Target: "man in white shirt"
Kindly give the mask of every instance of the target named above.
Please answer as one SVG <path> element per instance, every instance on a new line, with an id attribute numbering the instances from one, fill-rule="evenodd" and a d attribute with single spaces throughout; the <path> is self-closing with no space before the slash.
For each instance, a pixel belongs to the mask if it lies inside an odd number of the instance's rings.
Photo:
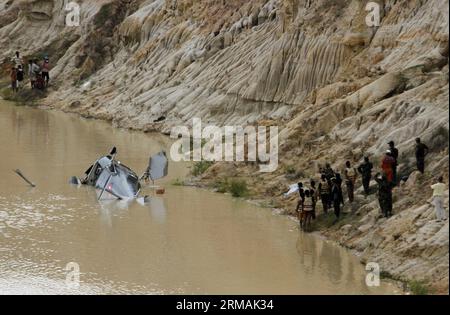
<path id="1" fill-rule="evenodd" d="M 435 184 L 431 186 L 431 187 L 433 191 L 433 204 L 435 205 L 436 215 L 438 221 L 442 221 L 446 219 L 446 214 L 444 209 L 443 200 L 444 195 L 446 190 L 446 186 L 443 182 L 443 178 L 442 176 L 438 179 L 438 183 Z"/>
<path id="2" fill-rule="evenodd" d="M 21 57 L 20 56 L 20 52 L 18 51 L 16 51 L 14 57 L 12 58 L 12 62 L 13 62 L 16 68 L 18 68 L 20 66 L 24 67 L 23 66 L 23 61 Z"/>

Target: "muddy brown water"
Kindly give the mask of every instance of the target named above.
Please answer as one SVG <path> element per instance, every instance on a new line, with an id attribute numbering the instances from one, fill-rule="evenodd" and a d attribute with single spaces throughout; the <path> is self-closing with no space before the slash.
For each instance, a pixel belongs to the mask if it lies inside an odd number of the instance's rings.
<path id="1" fill-rule="evenodd" d="M 369 288 L 365 283 L 366 271 L 356 258 L 346 250 L 316 237 L 299 232 L 296 223 L 267 209 L 260 208 L 245 201 L 199 189 L 170 185 L 173 181 L 186 175 L 189 170 L 186 164 L 170 163 L 169 177 L 159 183 L 167 189 L 164 195 L 157 197 L 149 187 L 143 193 L 153 196 L 150 204 L 143 206 L 136 202 L 97 201 L 93 188 L 72 186 L 67 183 L 72 175 L 80 176 L 93 160 L 109 151 L 112 146 L 117 146 L 119 160 L 139 172 L 145 168 L 149 155 L 170 147 L 170 139 L 163 136 L 115 129 L 105 122 L 84 119 L 64 113 L 16 106 L 0 100 L 0 254 L 0 294 L 390 294 L 396 291 L 391 285 L 382 283 L 381 287 Z M 75 262 L 80 268 L 80 287 L 71 287 L 66 279 L 73 279 L 65 268 L 69 262 Z M 37 188 L 31 188 L 11 171 L 18 168 L 36 184 Z"/>

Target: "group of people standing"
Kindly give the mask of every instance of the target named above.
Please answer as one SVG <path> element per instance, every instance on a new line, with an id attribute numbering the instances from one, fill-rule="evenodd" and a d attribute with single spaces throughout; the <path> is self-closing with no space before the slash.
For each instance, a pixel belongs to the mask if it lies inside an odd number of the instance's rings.
<path id="1" fill-rule="evenodd" d="M 46 55 L 40 65 L 37 59 L 30 59 L 28 62 L 28 76 L 30 80 L 31 89 L 43 89 L 47 87 L 49 83 L 50 77 L 50 66 L 49 59 Z M 11 87 L 13 92 L 17 92 L 22 86 L 25 78 L 24 64 L 19 52 L 17 51 L 12 59 L 12 65 L 10 71 Z"/>
<path id="2" fill-rule="evenodd" d="M 339 220 L 341 212 L 341 206 L 344 206 L 344 196 L 342 186 L 345 180 L 348 202 L 353 203 L 354 199 L 354 191 L 358 174 L 361 176 L 364 193 L 367 197 L 370 193 L 370 183 L 373 178 L 376 181 L 378 186 L 378 197 L 379 203 L 383 216 L 387 218 L 392 216 L 393 206 L 392 190 L 398 183 L 398 176 L 397 172 L 399 157 L 399 151 L 395 146 L 394 142 L 390 140 L 388 149 L 382 160 L 381 165 L 382 172 L 377 173 L 374 178 L 373 173 L 374 166 L 369 157 L 365 156 L 363 161 L 357 168 L 353 167 L 350 161 L 346 161 L 344 173 L 344 180 L 339 172 L 334 171 L 328 162 L 324 168 L 319 168 L 321 178 L 317 188 L 314 180 L 310 181 L 309 188 L 306 188 L 303 183 L 298 183 L 298 187 L 300 198 L 296 208 L 299 218 L 301 228 L 306 229 L 310 228 L 311 222 L 316 216 L 316 206 L 319 199 L 322 201 L 323 210 L 326 215 L 332 208 L 336 217 L 336 222 Z M 441 176 L 438 183 L 432 186 L 437 218 L 441 220 L 445 219 L 445 212 L 443 209 L 443 192 L 445 192 L 445 185 Z M 423 174 L 425 170 L 425 158 L 429 152 L 429 148 L 417 137 L 415 152 L 417 170 Z"/>
<path id="3" fill-rule="evenodd" d="M 307 189 L 303 183 L 298 183 L 300 198 L 295 211 L 298 213 L 300 222 L 300 228 L 307 229 L 311 227 L 311 221 L 316 218 L 316 208 L 319 198 L 322 202 L 324 213 L 327 214 L 330 209 L 333 208 L 337 219 L 339 218 L 341 210 L 341 205 L 344 206 L 344 200 L 342 186 L 343 181 L 341 175 L 333 170 L 328 162 L 324 168 L 320 168 L 321 179 L 316 189 L 316 180 L 311 180 Z M 356 175 L 347 171 L 350 167 L 350 162 L 346 162 L 346 175 L 346 180 L 352 182 L 347 185 L 353 185 L 356 180 Z M 348 191 L 349 198 L 353 198 L 353 191 Z"/>

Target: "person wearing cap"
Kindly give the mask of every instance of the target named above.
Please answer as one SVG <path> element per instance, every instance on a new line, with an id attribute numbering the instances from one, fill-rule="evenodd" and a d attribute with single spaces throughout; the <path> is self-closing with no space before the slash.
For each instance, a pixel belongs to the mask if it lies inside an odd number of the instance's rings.
<path id="1" fill-rule="evenodd" d="M 383 170 L 384 174 L 386 174 L 386 177 L 389 183 L 393 183 L 394 179 L 394 170 L 395 160 L 392 156 L 392 152 L 389 150 L 387 150 L 385 155 L 382 161 L 381 169 Z"/>
<path id="2" fill-rule="evenodd" d="M 393 205 L 392 190 L 393 186 L 391 182 L 388 181 L 388 177 L 385 173 L 381 174 L 379 173 L 375 175 L 375 180 L 378 184 L 378 198 L 380 207 L 383 215 L 387 218 L 391 216 L 392 215 Z"/>
<path id="3" fill-rule="evenodd" d="M 394 183 L 398 182 L 397 181 L 397 170 L 398 164 L 399 152 L 395 145 L 394 141 L 391 141 L 388 143 L 389 147 L 390 152 L 391 150 L 392 156 L 395 160 L 395 164 L 393 166 L 393 173 Z"/>
<path id="4" fill-rule="evenodd" d="M 416 147 L 415 151 L 417 168 L 423 175 L 425 168 L 425 158 L 428 154 L 429 152 L 429 148 L 423 143 L 422 143 L 420 138 L 417 138 L 416 141 Z"/>

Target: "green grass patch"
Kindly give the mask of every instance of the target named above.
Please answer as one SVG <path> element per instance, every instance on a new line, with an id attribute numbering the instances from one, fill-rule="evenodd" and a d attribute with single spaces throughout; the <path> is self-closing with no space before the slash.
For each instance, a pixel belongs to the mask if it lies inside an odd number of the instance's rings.
<path id="1" fill-rule="evenodd" d="M 112 7 L 113 3 L 109 3 L 102 6 L 97 14 L 94 18 L 94 24 L 96 27 L 100 27 L 104 25 L 106 22 L 112 15 L 113 8 Z"/>
<path id="2" fill-rule="evenodd" d="M 225 179 L 221 179 L 217 181 L 216 181 L 214 185 L 214 187 L 218 193 L 230 193 L 232 196 L 237 198 L 250 196 L 249 195 L 249 191 L 247 183 L 245 180 L 240 180 L 234 179 L 230 181 L 231 180 Z"/>
<path id="3" fill-rule="evenodd" d="M 293 165 L 289 165 L 285 167 L 285 173 L 290 175 L 294 175 L 296 172 L 296 170 L 294 166 Z"/>
<path id="4" fill-rule="evenodd" d="M 427 295 L 430 293 L 428 288 L 426 284 L 422 281 L 413 280 L 408 283 L 409 284 L 409 288 L 412 294 L 417 295 Z"/>
<path id="5" fill-rule="evenodd" d="M 436 129 L 435 134 L 435 136 L 440 136 L 442 137 L 448 141 L 449 137 L 449 130 L 442 126 L 440 126 Z"/>
<path id="6" fill-rule="evenodd" d="M 9 79 L 2 79 L 4 80 L 0 80 L 0 90 L 1 90 L 7 87 L 10 87 L 10 83 L 11 84 Z"/>
<path id="7" fill-rule="evenodd" d="M 382 279 L 389 279 L 398 280 L 391 274 L 390 273 L 390 272 L 382 270 L 380 273 L 381 280 Z"/>
<path id="8" fill-rule="evenodd" d="M 327 214 L 323 213 L 317 216 L 316 220 L 312 220 L 312 228 L 316 230 L 328 229 L 332 226 L 336 219 L 336 218 L 332 210 L 331 211 L 329 210 Z"/>
<path id="9" fill-rule="evenodd" d="M 232 180 L 230 184 L 229 190 L 233 197 L 243 197 L 248 196 L 249 192 L 246 181 L 242 180 Z"/>
<path id="10" fill-rule="evenodd" d="M 20 105 L 33 105 L 34 102 L 47 96 L 46 90 L 42 91 L 36 89 L 32 90 L 27 86 L 22 88 L 17 92 L 13 92 L 10 86 L 6 86 L 0 90 L 0 96 L 4 99 L 8 101 L 14 102 Z"/>
<path id="11" fill-rule="evenodd" d="M 194 163 L 194 164 L 191 171 L 192 175 L 197 177 L 205 173 L 214 163 L 209 161 L 202 161 Z"/>
<path id="12" fill-rule="evenodd" d="M 14 92 L 12 91 L 11 87 L 5 87 L 0 90 L 0 95 L 3 99 L 7 100 L 11 100 L 13 97 Z"/>
<path id="13" fill-rule="evenodd" d="M 184 181 L 178 178 L 176 179 L 174 181 L 173 180 L 171 184 L 173 185 L 171 186 L 185 186 L 185 185 Z"/>
<path id="14" fill-rule="evenodd" d="M 217 191 L 217 192 L 221 193 L 225 193 L 229 191 L 230 184 L 229 183 L 228 179 L 220 179 L 215 182 L 214 187 Z"/>
<path id="15" fill-rule="evenodd" d="M 344 225 L 350 224 L 354 225 L 354 221 L 355 217 L 350 213 L 345 213 L 341 212 L 339 220 L 336 223 L 336 216 L 332 207 L 327 214 L 323 213 L 319 214 L 316 219 L 312 221 L 312 227 L 316 230 L 322 230 L 332 228 L 337 230 L 341 229 Z"/>

